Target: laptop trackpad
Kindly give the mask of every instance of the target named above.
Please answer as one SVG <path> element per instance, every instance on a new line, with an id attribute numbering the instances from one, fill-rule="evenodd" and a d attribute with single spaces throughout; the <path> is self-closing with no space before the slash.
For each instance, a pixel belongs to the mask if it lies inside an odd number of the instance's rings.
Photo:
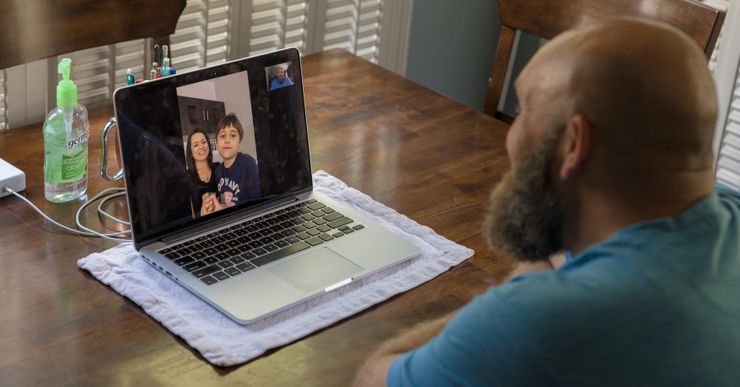
<path id="1" fill-rule="evenodd" d="M 334 284 L 351 277 L 355 273 L 363 269 L 326 246 L 291 260 L 283 262 L 268 268 L 271 272 L 300 290 L 306 292 L 311 292 Z"/>

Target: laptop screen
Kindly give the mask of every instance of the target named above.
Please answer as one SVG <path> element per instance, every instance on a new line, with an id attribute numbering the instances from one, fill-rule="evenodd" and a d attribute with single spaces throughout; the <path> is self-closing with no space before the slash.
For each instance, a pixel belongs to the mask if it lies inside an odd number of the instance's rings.
<path id="1" fill-rule="evenodd" d="M 134 241 L 137 245 L 154 240 L 171 232 L 199 225 L 223 215 L 230 214 L 311 189 L 311 174 L 300 62 L 297 49 L 279 51 L 119 89 L 115 92 L 114 97 Z"/>

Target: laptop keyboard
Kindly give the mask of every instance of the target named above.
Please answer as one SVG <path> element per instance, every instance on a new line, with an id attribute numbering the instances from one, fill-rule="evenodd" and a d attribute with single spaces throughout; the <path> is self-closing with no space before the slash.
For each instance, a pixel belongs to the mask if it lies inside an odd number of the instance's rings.
<path id="1" fill-rule="evenodd" d="M 363 229 L 363 224 L 351 224 L 355 221 L 314 199 L 306 201 L 279 210 L 158 251 L 208 285 L 223 281 L 259 266 L 265 265 L 303 250 Z"/>

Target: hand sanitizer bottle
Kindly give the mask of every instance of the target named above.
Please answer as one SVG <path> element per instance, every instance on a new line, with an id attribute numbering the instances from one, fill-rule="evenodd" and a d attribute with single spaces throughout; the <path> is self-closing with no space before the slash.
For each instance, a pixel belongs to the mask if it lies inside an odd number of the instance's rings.
<path id="1" fill-rule="evenodd" d="M 45 154 L 44 166 L 45 186 L 45 198 L 52 202 L 64 202 L 76 199 L 84 194 L 87 189 L 88 146 L 89 128 L 88 115 L 85 107 L 77 103 L 77 87 L 70 79 L 71 59 L 63 58 L 58 65 L 58 71 L 62 77 L 57 86 L 57 107 L 49 113 L 43 127 Z"/>

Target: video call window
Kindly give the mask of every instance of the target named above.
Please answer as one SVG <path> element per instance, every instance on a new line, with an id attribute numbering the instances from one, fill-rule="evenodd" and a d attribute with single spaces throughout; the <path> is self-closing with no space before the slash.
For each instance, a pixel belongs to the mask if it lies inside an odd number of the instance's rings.
<path id="1" fill-rule="evenodd" d="M 272 66 L 270 66 L 265 68 L 267 81 L 268 90 L 272 91 L 291 86 L 294 84 L 294 74 L 293 67 L 291 62 L 286 62 Z"/>
<path id="2" fill-rule="evenodd" d="M 194 218 L 261 198 L 261 193 L 254 128 L 247 71 L 241 72 L 176 88 L 177 93 L 186 164 L 195 191 L 190 199 L 192 214 Z"/>

